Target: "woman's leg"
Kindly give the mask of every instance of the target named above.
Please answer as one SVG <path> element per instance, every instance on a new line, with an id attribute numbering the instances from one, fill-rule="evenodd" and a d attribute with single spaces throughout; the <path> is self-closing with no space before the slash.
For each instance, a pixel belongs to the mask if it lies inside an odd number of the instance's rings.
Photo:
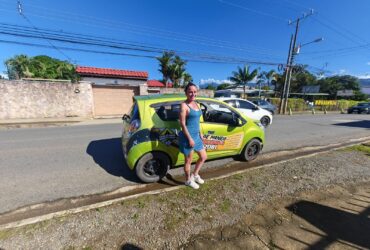
<path id="1" fill-rule="evenodd" d="M 186 180 L 187 181 L 189 181 L 191 176 L 191 166 L 193 155 L 193 150 L 186 156 L 185 154 L 185 162 L 184 169 Z"/>
<path id="2" fill-rule="evenodd" d="M 207 150 L 203 149 L 199 151 L 197 151 L 197 153 L 199 157 L 197 161 L 195 166 L 194 173 L 195 176 L 199 175 L 199 171 L 205 161 L 206 161 L 207 157 L 206 151 Z"/>

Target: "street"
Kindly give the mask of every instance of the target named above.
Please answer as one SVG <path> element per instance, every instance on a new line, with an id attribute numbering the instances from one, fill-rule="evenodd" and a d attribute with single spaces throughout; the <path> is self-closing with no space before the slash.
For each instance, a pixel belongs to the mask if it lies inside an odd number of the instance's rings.
<path id="1" fill-rule="evenodd" d="M 118 122 L 113 124 L 83 125 L 60 127 L 13 129 L 0 130 L 0 196 L 0 214 L 26 205 L 65 198 L 107 192 L 125 186 L 139 183 L 134 173 L 124 166 L 120 143 L 121 126 Z M 313 146 L 344 142 L 354 139 L 370 136 L 370 115 L 331 114 L 329 115 L 310 115 L 276 116 L 271 126 L 266 129 L 266 142 L 263 153 Z M 213 166 L 222 165 L 221 160 L 208 163 Z M 177 173 L 182 172 L 177 168 Z"/>

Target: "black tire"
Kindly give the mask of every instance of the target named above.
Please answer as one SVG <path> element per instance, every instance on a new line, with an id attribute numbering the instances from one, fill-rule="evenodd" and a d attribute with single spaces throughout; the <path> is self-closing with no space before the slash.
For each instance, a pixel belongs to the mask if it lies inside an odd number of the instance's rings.
<path id="1" fill-rule="evenodd" d="M 136 174 L 141 181 L 148 183 L 156 182 L 163 178 L 167 173 L 170 168 L 170 161 L 169 157 L 165 154 L 160 152 L 150 152 L 141 157 L 137 163 L 135 168 Z"/>
<path id="2" fill-rule="evenodd" d="M 240 156 L 240 159 L 248 162 L 253 160 L 257 158 L 262 149 L 262 145 L 260 141 L 257 139 L 253 139 L 247 143 L 242 152 Z"/>
<path id="3" fill-rule="evenodd" d="M 260 120 L 261 124 L 265 127 L 269 126 L 270 122 L 270 118 L 267 116 L 263 116 Z"/>

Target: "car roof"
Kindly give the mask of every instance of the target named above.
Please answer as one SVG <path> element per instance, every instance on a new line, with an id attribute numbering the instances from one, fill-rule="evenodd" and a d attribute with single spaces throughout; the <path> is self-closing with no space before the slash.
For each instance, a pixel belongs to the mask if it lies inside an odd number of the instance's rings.
<path id="1" fill-rule="evenodd" d="M 163 102 L 170 101 L 177 101 L 175 100 L 185 101 L 186 97 L 185 94 L 155 94 L 151 95 L 139 96 L 134 96 L 134 98 L 135 100 L 140 102 L 144 101 L 148 101 L 151 103 L 155 103 L 163 101 Z M 197 99 L 202 100 L 215 100 L 213 99 L 208 97 L 198 96 L 197 95 Z"/>
<path id="2" fill-rule="evenodd" d="M 227 100 L 239 100 L 246 101 L 251 103 L 251 101 L 240 98 L 234 97 L 216 97 L 218 98 L 214 98 L 222 101 Z"/>

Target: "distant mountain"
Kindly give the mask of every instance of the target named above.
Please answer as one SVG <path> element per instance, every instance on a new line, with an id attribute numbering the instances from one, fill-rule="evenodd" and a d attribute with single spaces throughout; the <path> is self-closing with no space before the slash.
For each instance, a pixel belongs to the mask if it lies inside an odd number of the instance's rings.
<path id="1" fill-rule="evenodd" d="M 363 87 L 370 87 L 370 78 L 366 78 L 368 79 L 359 79 L 360 85 Z"/>

